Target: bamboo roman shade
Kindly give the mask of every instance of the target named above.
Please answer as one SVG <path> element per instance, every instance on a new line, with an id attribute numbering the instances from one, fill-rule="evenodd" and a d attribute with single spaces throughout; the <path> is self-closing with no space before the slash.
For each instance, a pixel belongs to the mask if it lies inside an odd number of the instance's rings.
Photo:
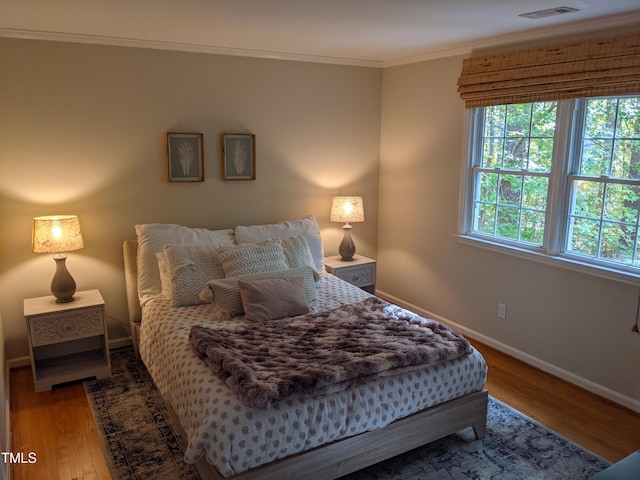
<path id="1" fill-rule="evenodd" d="M 467 108 L 494 105 L 598 96 L 634 94 L 640 94 L 640 33 L 627 36 L 594 40 L 587 40 L 560 46 L 550 47 L 465 59 L 461 75 L 458 81 L 458 91 Z"/>

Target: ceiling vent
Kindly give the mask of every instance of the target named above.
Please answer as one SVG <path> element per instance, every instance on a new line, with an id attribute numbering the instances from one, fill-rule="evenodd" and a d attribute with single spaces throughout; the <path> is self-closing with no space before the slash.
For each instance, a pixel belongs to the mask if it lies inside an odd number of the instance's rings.
<path id="1" fill-rule="evenodd" d="M 543 10 L 522 14 L 518 16 L 529 18 L 532 19 L 536 19 L 568 13 L 576 12 L 580 10 L 575 8 L 563 6 L 550 9 Z"/>

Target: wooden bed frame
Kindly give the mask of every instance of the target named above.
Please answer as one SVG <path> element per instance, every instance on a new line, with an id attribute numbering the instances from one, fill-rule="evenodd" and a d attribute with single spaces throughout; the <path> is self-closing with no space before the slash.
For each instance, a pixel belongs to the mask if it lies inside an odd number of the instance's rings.
<path id="1" fill-rule="evenodd" d="M 288 479 L 329 480 L 354 472 L 469 427 L 473 428 L 476 438 L 481 439 L 485 437 L 488 397 L 488 391 L 482 390 L 432 407 L 396 421 L 383 428 L 363 433 L 273 462 L 230 477 L 223 476 L 203 459 L 195 465 L 203 479 L 225 480 L 284 480 Z M 123 246 L 128 307 L 132 338 L 136 354 L 138 354 L 139 332 L 141 313 L 137 288 L 137 241 L 128 239 Z M 186 436 L 171 406 L 167 404 L 185 442 Z"/>

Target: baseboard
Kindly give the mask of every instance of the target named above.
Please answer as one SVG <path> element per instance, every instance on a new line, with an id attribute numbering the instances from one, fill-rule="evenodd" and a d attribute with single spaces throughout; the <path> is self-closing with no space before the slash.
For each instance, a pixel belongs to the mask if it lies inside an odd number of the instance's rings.
<path id="1" fill-rule="evenodd" d="M 31 361 L 29 356 L 24 356 L 22 357 L 18 357 L 10 359 L 7 360 L 7 362 L 9 370 L 22 367 L 29 366 L 31 365 Z"/>
<path id="2" fill-rule="evenodd" d="M 133 345 L 132 344 L 132 339 L 129 335 L 128 337 L 122 337 L 117 339 L 109 340 L 109 348 L 112 349 L 116 349 L 125 347 Z"/>
<path id="3" fill-rule="evenodd" d="M 581 388 L 634 411 L 640 413 L 640 401 L 634 399 L 568 371 L 492 338 L 445 318 L 382 291 L 377 290 L 376 295 L 422 316 L 440 321 L 464 335 L 479 341 L 502 352 Z"/>

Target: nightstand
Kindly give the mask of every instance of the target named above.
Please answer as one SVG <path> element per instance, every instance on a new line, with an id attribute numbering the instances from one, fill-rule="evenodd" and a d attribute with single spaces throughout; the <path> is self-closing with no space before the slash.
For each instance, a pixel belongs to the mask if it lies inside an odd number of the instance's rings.
<path id="1" fill-rule="evenodd" d="M 75 301 L 67 303 L 56 303 L 53 296 L 24 299 L 24 310 L 36 393 L 50 389 L 54 385 L 92 377 L 103 378 L 111 376 L 111 367 L 103 299 L 98 289 L 78 292 L 74 295 Z"/>
<path id="2" fill-rule="evenodd" d="M 375 293 L 376 265 L 376 261 L 360 255 L 355 255 L 352 261 L 342 261 L 339 256 L 329 257 L 324 257 L 324 262 L 327 272 L 328 272 L 370 293 Z"/>

